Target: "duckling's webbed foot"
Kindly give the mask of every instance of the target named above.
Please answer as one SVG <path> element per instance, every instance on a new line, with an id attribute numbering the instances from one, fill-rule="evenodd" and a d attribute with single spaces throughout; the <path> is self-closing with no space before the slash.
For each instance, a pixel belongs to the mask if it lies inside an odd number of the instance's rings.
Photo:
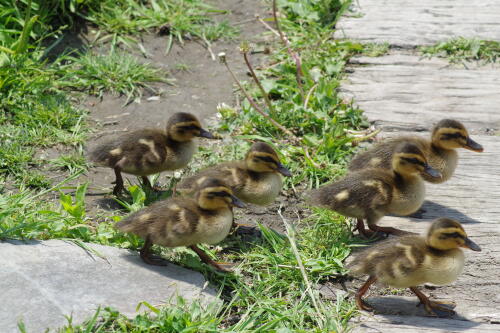
<path id="1" fill-rule="evenodd" d="M 377 278 L 372 276 L 370 276 L 368 280 L 363 284 L 356 293 L 355 296 L 355 300 L 357 305 L 360 310 L 371 311 L 369 312 L 373 311 L 373 307 L 372 307 L 362 299 L 362 297 L 368 290 L 371 285 L 376 282 Z"/>
<path id="2" fill-rule="evenodd" d="M 140 256 L 142 260 L 146 263 L 150 265 L 161 266 L 166 266 L 167 264 L 166 260 L 160 258 L 156 258 L 151 254 L 150 250 L 152 246 L 152 243 L 149 237 L 147 237 L 144 244 L 143 248 L 140 251 Z"/>
<path id="3" fill-rule="evenodd" d="M 366 229 L 365 226 L 363 219 L 357 219 L 357 223 L 355 228 L 354 231 L 357 230 L 362 238 L 369 240 L 377 240 L 381 239 L 386 238 L 387 235 L 383 233 L 375 232 Z"/>
<path id="4" fill-rule="evenodd" d="M 442 317 L 448 317 L 454 315 L 455 311 L 452 309 L 456 306 L 454 302 L 442 302 L 432 301 L 425 295 L 415 287 L 408 288 L 418 297 L 420 302 L 417 306 L 423 304 L 427 313 L 431 316 Z"/>
<path id="5" fill-rule="evenodd" d="M 377 232 L 381 232 L 387 234 L 387 235 L 392 234 L 392 235 L 401 236 L 405 235 L 414 234 L 414 233 L 391 227 L 384 227 L 378 226 L 374 224 L 369 224 L 368 226 L 370 230 Z"/>
<path id="6" fill-rule="evenodd" d="M 211 259 L 208 255 L 195 245 L 192 245 L 188 247 L 191 249 L 200 257 L 201 261 L 213 267 L 219 271 L 224 272 L 231 272 L 232 270 L 228 268 L 224 267 L 223 268 L 224 264 L 222 264 L 218 263 Z"/>

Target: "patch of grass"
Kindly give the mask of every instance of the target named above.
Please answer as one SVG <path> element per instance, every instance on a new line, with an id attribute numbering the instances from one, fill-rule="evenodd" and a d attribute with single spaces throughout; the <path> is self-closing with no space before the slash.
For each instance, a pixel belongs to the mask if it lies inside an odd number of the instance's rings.
<path id="1" fill-rule="evenodd" d="M 87 170 L 89 165 L 86 160 L 82 150 L 78 150 L 80 151 L 69 154 L 62 155 L 50 161 L 51 165 L 62 170 L 66 170 L 71 175 L 82 172 Z"/>
<path id="2" fill-rule="evenodd" d="M 189 303 L 181 297 L 177 297 L 170 305 L 161 307 L 156 307 L 143 301 L 139 306 L 151 311 L 150 313 L 145 313 L 138 315 L 133 319 L 129 319 L 115 310 L 110 308 L 98 309 L 93 317 L 84 323 L 79 325 L 74 325 L 71 318 L 68 318 L 68 325 L 58 331 L 61 332 L 72 333 L 97 332 L 132 332 L 136 333 L 175 332 L 195 333 L 219 332 L 218 327 L 221 319 L 216 316 L 221 311 L 220 307 L 216 304 L 203 305 L 198 302 Z"/>
<path id="3" fill-rule="evenodd" d="M 366 43 L 364 44 L 363 45 L 363 49 L 362 54 L 366 56 L 373 57 L 378 57 L 387 54 L 389 51 L 389 44 L 387 43 Z"/>
<path id="4" fill-rule="evenodd" d="M 232 38 L 237 34 L 237 30 L 225 21 L 217 22 L 210 18 L 210 14 L 224 13 L 199 0 L 154 0 L 148 1 L 126 0 L 104 0 L 90 7 L 86 19 L 96 24 L 102 32 L 97 39 L 102 41 L 110 40 L 114 45 L 120 43 L 130 46 L 137 41 L 131 36 L 141 32 L 154 30 L 171 36 L 169 44 L 175 39 L 182 43 L 187 38 L 191 36 L 197 37 L 207 42 L 221 38 Z M 167 50 L 171 47 L 167 46 Z"/>
<path id="5" fill-rule="evenodd" d="M 62 76 L 58 83 L 60 86 L 74 90 L 84 91 L 101 97 L 104 92 L 109 92 L 127 96 L 127 103 L 132 99 L 139 99 L 142 95 L 143 90 L 146 89 L 154 93 L 159 93 L 151 85 L 151 83 L 158 82 L 169 82 L 164 73 L 149 64 L 140 63 L 137 58 L 128 54 L 121 52 L 112 50 L 108 55 L 96 55 L 90 52 L 74 57 L 68 57 L 63 60 L 69 62 L 61 68 Z"/>
<path id="6" fill-rule="evenodd" d="M 500 42 L 475 39 L 468 39 L 463 37 L 459 37 L 454 39 L 431 46 L 425 47 L 421 47 L 420 50 L 424 56 L 431 57 L 435 56 L 440 57 L 447 58 L 450 63 L 461 63 L 467 61 L 476 61 L 486 63 L 495 63 L 500 55 Z"/>
<path id="7" fill-rule="evenodd" d="M 46 147 L 57 144 L 62 144 L 76 147 L 82 144 L 85 137 L 85 130 L 83 122 L 86 112 L 72 105 L 67 95 L 59 91 L 55 85 L 57 81 L 57 76 L 54 70 L 48 67 L 41 66 L 34 53 L 8 57 L 8 63 L 0 68 L 0 175 L 5 178 L 11 176 L 18 185 L 23 183 L 23 179 L 29 174 L 32 167 L 40 165 L 41 161 L 37 160 L 34 155 L 36 148 Z"/>
<path id="8" fill-rule="evenodd" d="M 42 240 L 55 238 L 64 239 L 74 239 L 86 242 L 93 242 L 108 245 L 112 244 L 124 247 L 138 247 L 141 241 L 132 235 L 127 235 L 117 232 L 112 226 L 114 222 L 121 218 L 117 216 L 105 217 L 98 223 L 86 216 L 85 203 L 86 184 L 73 188 L 73 195 L 60 192 L 60 204 L 58 209 L 50 200 L 40 200 L 44 196 L 54 191 L 63 190 L 62 183 L 37 193 L 31 190 L 22 190 L 17 193 L 0 193 L 0 239 L 38 239 Z M 77 178 L 80 174 L 76 173 L 64 182 Z"/>

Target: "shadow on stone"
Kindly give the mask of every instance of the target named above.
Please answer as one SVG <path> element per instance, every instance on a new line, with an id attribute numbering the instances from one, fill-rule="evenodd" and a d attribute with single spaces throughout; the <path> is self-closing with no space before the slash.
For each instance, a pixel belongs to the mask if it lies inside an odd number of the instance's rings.
<path id="1" fill-rule="evenodd" d="M 468 224 L 477 223 L 481 223 L 481 222 L 472 218 L 468 216 L 456 209 L 448 207 L 432 201 L 426 200 L 422 206 L 422 208 L 426 211 L 422 214 L 424 219 L 428 219 L 432 218 L 433 219 L 441 217 L 446 217 L 455 219 L 463 223 Z M 413 221 L 418 221 L 418 219 L 410 219 Z"/>
<path id="2" fill-rule="evenodd" d="M 408 325 L 412 325 L 420 327 L 438 328 L 442 328 L 448 324 L 453 325 L 454 330 L 465 330 L 480 325 L 476 322 L 469 321 L 458 313 L 452 316 L 444 318 L 438 318 L 429 316 L 421 305 L 417 307 L 418 302 L 418 298 L 399 296 L 386 296 L 382 297 L 367 298 L 366 301 L 375 308 L 374 313 L 390 320 L 400 322 Z M 450 322 L 459 322 L 463 325 L 450 324 Z M 432 299 L 438 301 L 440 299 Z"/>

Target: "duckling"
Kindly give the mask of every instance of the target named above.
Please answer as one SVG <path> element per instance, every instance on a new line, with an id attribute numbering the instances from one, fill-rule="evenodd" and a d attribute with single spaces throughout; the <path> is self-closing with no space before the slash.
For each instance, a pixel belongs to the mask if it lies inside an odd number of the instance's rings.
<path id="1" fill-rule="evenodd" d="M 291 173 L 280 161 L 278 156 L 274 149 L 266 143 L 262 142 L 256 142 L 251 147 L 247 153 L 244 160 L 224 163 L 206 169 L 193 176 L 186 179 L 177 186 L 177 191 L 185 195 L 189 195 L 208 177 L 214 177 L 225 181 L 232 189 L 237 197 L 245 202 L 260 205 L 267 205 L 272 203 L 278 195 L 282 188 L 282 179 L 281 175 L 289 177 Z"/>
<path id="2" fill-rule="evenodd" d="M 212 134 L 204 129 L 196 117 L 189 113 L 180 112 L 172 115 L 169 119 L 165 130 L 145 128 L 129 133 L 97 146 L 90 154 L 90 159 L 98 165 L 113 168 L 116 176 L 116 180 L 113 192 L 116 196 L 124 189 L 123 184 L 122 172 L 139 176 L 147 186 L 152 187 L 147 176 L 153 174 L 168 170 L 175 170 L 185 167 L 191 159 L 196 149 L 196 144 L 191 140 L 195 137 L 214 138 Z"/>
<path id="3" fill-rule="evenodd" d="M 349 268 L 354 275 L 369 275 L 368 279 L 355 295 L 356 303 L 359 309 L 370 311 L 374 310 L 362 298 L 371 285 L 378 281 L 386 285 L 398 288 L 409 288 L 419 299 L 429 314 L 434 316 L 438 315 L 438 311 L 445 311 L 453 315 L 453 310 L 440 303 L 431 300 L 416 288 L 425 283 L 431 283 L 437 285 L 444 285 L 454 282 L 462 272 L 464 265 L 464 255 L 460 247 L 466 248 L 476 251 L 481 251 L 480 247 L 467 237 L 466 233 L 459 222 L 448 218 L 440 218 L 433 221 L 426 237 L 414 235 L 391 239 L 378 244 L 358 254 Z"/>
<path id="4" fill-rule="evenodd" d="M 378 169 L 373 168 L 356 171 L 346 175 L 343 179 L 315 190 L 310 191 L 308 200 L 310 204 L 327 208 L 349 217 L 357 218 L 357 228 L 360 234 L 366 237 L 373 236 L 365 229 L 363 219 L 367 219 L 368 228 L 373 231 L 399 235 L 408 233 L 392 227 L 381 227 L 376 225 L 377 221 L 387 214 L 409 215 L 419 209 L 424 200 L 425 192 L 425 185 L 421 177 L 422 174 L 427 174 L 433 177 L 439 177 L 441 173 L 429 166 L 424 154 L 415 144 L 403 142 L 397 146 L 392 157 L 392 170 Z"/>
<path id="5" fill-rule="evenodd" d="M 402 142 L 409 142 L 418 146 L 424 153 L 430 166 L 440 172 L 443 177 L 432 177 L 427 174 L 422 175 L 423 179 L 432 183 L 442 183 L 448 180 L 453 174 L 458 162 L 458 155 L 455 149 L 459 148 L 463 148 L 477 152 L 483 152 L 483 147 L 471 139 L 464 125 L 458 121 L 450 119 L 443 119 L 437 123 L 432 132 L 430 140 L 417 136 L 405 136 L 391 139 L 384 141 L 370 149 L 357 155 L 351 162 L 349 166 L 349 171 L 354 171 L 369 168 L 378 167 L 387 169 L 391 169 L 391 160 L 397 145 Z"/>
<path id="6" fill-rule="evenodd" d="M 115 225 L 118 230 L 135 234 L 145 239 L 144 247 L 140 250 L 140 255 L 144 262 L 153 265 L 163 265 L 161 260 L 151 258 L 150 248 L 154 244 L 171 247 L 187 246 L 199 255 L 201 260 L 221 271 L 227 271 L 226 269 L 214 261 L 196 245 L 200 243 L 216 244 L 223 240 L 228 234 L 232 226 L 233 218 L 232 206 L 244 207 L 243 203 L 233 195 L 232 190 L 223 181 L 212 178 L 206 178 L 200 185 L 194 199 L 177 197 L 157 202 L 123 219 Z"/>

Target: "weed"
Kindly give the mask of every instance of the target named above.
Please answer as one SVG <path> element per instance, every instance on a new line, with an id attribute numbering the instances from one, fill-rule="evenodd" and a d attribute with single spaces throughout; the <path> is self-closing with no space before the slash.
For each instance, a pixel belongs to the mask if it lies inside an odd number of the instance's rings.
<path id="1" fill-rule="evenodd" d="M 88 170 L 88 164 L 84 156 L 82 150 L 66 155 L 61 155 L 55 159 L 50 161 L 51 165 L 57 168 L 68 171 L 70 175 L 84 171 Z"/>
<path id="2" fill-rule="evenodd" d="M 500 54 L 500 42 L 475 39 L 468 39 L 463 37 L 459 37 L 454 39 L 431 46 L 421 47 L 420 50 L 424 56 L 430 57 L 435 56 L 446 58 L 448 59 L 450 63 L 461 63 L 467 61 L 477 61 L 485 63 L 492 63 L 496 62 Z"/>
<path id="3" fill-rule="evenodd" d="M 188 36 L 195 36 L 207 41 L 218 39 L 222 37 L 231 38 L 237 34 L 236 30 L 225 22 L 215 22 L 206 14 L 213 13 L 223 13 L 199 0 L 153 0 L 144 2 L 135 0 L 106 0 L 91 6 L 86 19 L 94 23 L 104 32 L 96 38 L 102 41 L 111 40 L 113 45 L 121 43 L 130 46 L 136 43 L 135 39 L 129 36 L 142 32 L 154 30 L 168 35 L 182 43 Z"/>
<path id="4" fill-rule="evenodd" d="M 142 94 L 142 90 L 146 89 L 154 93 L 158 93 L 150 84 L 154 82 L 169 82 L 161 71 L 152 67 L 150 64 L 143 64 L 138 61 L 136 57 L 117 51 L 111 51 L 106 55 L 96 55 L 90 52 L 77 56 L 64 58 L 68 63 L 60 69 L 62 76 L 58 83 L 62 87 L 88 92 L 101 97 L 104 92 L 109 92 L 127 96 L 127 102 L 135 98 L 140 98 Z"/>
<path id="5" fill-rule="evenodd" d="M 85 131 L 82 127 L 82 120 L 85 115 L 85 111 L 73 106 L 66 95 L 58 91 L 54 85 L 57 80 L 56 72 L 52 68 L 41 67 L 34 54 L 29 55 L 11 56 L 8 64 L 0 68 L 0 173 L 5 177 L 13 177 L 19 186 L 30 172 L 31 167 L 40 165 L 41 161 L 37 160 L 34 155 L 36 148 L 52 146 L 59 143 L 74 146 L 82 145 L 85 137 Z"/>

